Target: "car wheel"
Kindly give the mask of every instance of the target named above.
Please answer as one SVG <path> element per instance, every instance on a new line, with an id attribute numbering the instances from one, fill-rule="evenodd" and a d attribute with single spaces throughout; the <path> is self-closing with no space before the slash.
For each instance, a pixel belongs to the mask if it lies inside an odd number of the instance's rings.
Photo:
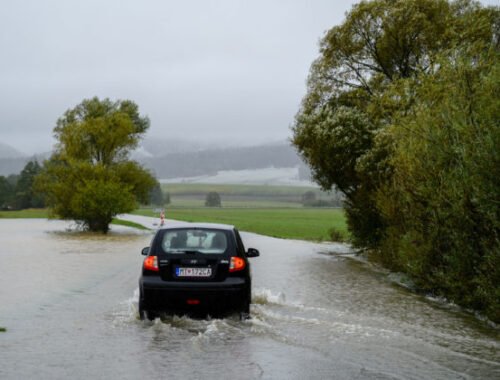
<path id="1" fill-rule="evenodd" d="M 150 311 L 145 311 L 146 316 L 149 321 L 153 321 L 157 318 L 159 317 L 159 313 Z"/>
<path id="2" fill-rule="evenodd" d="M 146 315 L 146 311 L 144 310 L 142 296 L 140 296 L 139 299 L 138 306 L 139 318 L 140 320 L 144 320 Z"/>
<path id="3" fill-rule="evenodd" d="M 250 299 L 248 299 L 243 306 L 242 310 L 240 312 L 240 320 L 245 320 L 250 319 Z"/>
<path id="4" fill-rule="evenodd" d="M 143 320 L 147 318 L 148 320 L 152 321 L 158 317 L 160 317 L 158 313 L 147 310 L 144 309 L 144 303 L 142 293 L 141 293 L 139 297 L 138 307 L 139 315 L 140 320 Z"/>

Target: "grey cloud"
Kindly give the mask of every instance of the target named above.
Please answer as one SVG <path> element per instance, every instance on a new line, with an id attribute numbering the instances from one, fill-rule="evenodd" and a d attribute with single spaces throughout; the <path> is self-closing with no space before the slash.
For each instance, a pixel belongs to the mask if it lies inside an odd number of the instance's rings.
<path id="1" fill-rule="evenodd" d="M 149 116 L 152 123 L 150 135 L 209 139 L 222 138 L 233 141 L 258 142 L 289 138 L 289 128 L 305 90 L 305 82 L 311 62 L 318 54 L 317 42 L 326 30 L 340 22 L 354 1 L 303 0 L 247 1 L 223 0 L 217 1 L 105 0 L 5 0 L 0 4 L 0 141 L 30 153 L 48 150 L 53 142 L 52 130 L 57 119 L 65 110 L 94 95 L 116 99 L 131 99 L 138 103 L 141 112 Z"/>

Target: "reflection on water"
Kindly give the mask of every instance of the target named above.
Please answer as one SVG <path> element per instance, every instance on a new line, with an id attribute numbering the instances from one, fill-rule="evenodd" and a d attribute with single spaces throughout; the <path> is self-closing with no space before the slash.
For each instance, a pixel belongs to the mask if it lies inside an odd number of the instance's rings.
<path id="1" fill-rule="evenodd" d="M 0 379 L 36 378 L 159 378 L 318 379 L 330 378 L 347 379 L 500 379 L 499 335 L 497 330 L 461 311 L 411 293 L 392 283 L 386 273 L 373 271 L 365 264 L 346 257 L 347 247 L 276 239 L 250 234 L 243 234 L 246 246 L 260 248 L 261 257 L 252 260 L 253 278 L 252 319 L 241 322 L 237 316 L 222 319 L 195 320 L 183 317 L 164 316 L 154 321 L 140 321 L 137 317 L 138 280 L 142 258 L 139 251 L 150 242 L 151 233 L 116 226 L 107 236 L 67 230 L 70 225 L 61 221 L 27 220 L 0 220 L 0 325 L 9 329 L 0 335 Z"/>

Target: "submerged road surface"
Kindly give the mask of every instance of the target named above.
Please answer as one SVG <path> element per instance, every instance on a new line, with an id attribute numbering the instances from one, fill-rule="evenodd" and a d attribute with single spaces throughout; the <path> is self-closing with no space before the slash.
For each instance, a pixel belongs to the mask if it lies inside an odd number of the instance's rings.
<path id="1" fill-rule="evenodd" d="M 344 246 L 275 239 L 252 234 L 243 234 L 245 245 L 261 250 L 261 257 L 252 259 L 253 280 L 252 320 L 240 322 L 236 316 L 224 319 L 201 320 L 173 317 L 152 322 L 137 320 L 138 279 L 142 262 L 141 249 L 149 244 L 152 232 L 141 232 L 123 227 L 114 227 L 108 236 L 71 231 L 71 223 L 42 220 L 0 220 L 0 326 L 7 328 L 7 332 L 0 333 L 0 379 L 138 379 L 147 378 L 182 379 L 500 379 L 499 331 L 454 307 L 416 295 L 392 283 L 387 274 L 375 271 L 368 265 L 348 257 L 348 249 Z"/>

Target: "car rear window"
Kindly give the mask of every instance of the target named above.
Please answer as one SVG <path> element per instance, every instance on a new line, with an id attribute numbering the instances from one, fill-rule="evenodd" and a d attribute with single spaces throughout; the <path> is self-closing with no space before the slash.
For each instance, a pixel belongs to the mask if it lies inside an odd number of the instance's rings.
<path id="1" fill-rule="evenodd" d="M 182 254 L 196 252 L 207 254 L 223 254 L 226 250 L 228 246 L 228 240 L 225 232 L 220 230 L 204 229 L 191 229 L 187 228 L 183 229 L 167 230 L 163 235 L 162 244 L 162 248 L 165 253 L 174 254 Z"/>

